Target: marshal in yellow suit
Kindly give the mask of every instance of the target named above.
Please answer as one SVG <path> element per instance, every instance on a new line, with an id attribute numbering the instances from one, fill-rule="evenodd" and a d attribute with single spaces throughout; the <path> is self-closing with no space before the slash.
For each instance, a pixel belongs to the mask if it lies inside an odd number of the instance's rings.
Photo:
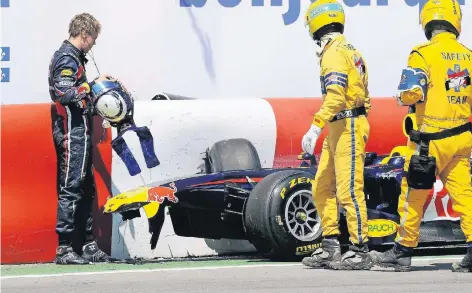
<path id="1" fill-rule="evenodd" d="M 409 56 L 408 65 L 410 71 L 414 71 L 419 80 L 418 86 L 401 92 L 398 99 L 402 105 L 411 105 L 416 104 L 415 120 L 419 131 L 427 133 L 439 132 L 464 125 L 468 125 L 471 114 L 472 98 L 472 86 L 470 86 L 470 72 L 472 72 L 472 51 L 467 48 L 457 41 L 455 34 L 448 32 L 442 32 L 432 37 L 429 43 L 415 47 Z M 472 150 L 472 135 L 470 130 L 449 137 L 429 142 L 429 156 L 436 158 L 436 172 L 451 196 L 454 210 L 461 214 L 461 227 L 467 237 L 467 242 L 472 242 L 472 193 L 469 158 Z M 409 187 L 405 177 L 402 182 L 402 191 L 399 201 L 399 212 L 402 224 L 399 228 L 396 242 L 407 247 L 416 247 L 418 243 L 419 227 L 423 214 L 423 208 L 430 189 L 417 189 Z M 404 169 L 408 172 L 411 155 L 419 153 L 418 144 L 410 141 L 409 150 Z"/>
<path id="2" fill-rule="evenodd" d="M 415 47 L 410 53 L 407 67 L 403 70 L 399 88 L 398 102 L 402 105 L 410 106 L 415 105 L 416 110 L 412 116 L 414 123 L 405 123 L 404 130 L 409 136 L 408 152 L 404 168 L 406 174 L 402 181 L 398 208 L 400 223 L 394 248 L 376 257 L 375 261 L 383 266 L 392 266 L 399 270 L 409 270 L 411 263 L 412 249 L 418 245 L 419 231 L 426 199 L 438 176 L 443 183 L 452 200 L 452 207 L 460 216 L 462 229 L 468 244 L 468 253 L 462 261 L 453 265 L 453 271 L 472 271 L 472 196 L 470 159 L 472 148 L 472 139 L 470 118 L 471 114 L 472 98 L 471 76 L 472 68 L 472 51 L 456 40 L 460 36 L 462 15 L 460 6 L 457 0 L 429 0 L 423 7 L 420 16 L 424 32 L 429 42 Z"/>
<path id="3" fill-rule="evenodd" d="M 369 136 L 370 128 L 368 121 L 365 115 L 371 108 L 368 87 L 368 71 L 362 56 L 352 45 L 348 43 L 343 35 L 339 35 L 326 45 L 321 55 L 321 83 L 323 98 L 323 104 L 319 111 L 314 115 L 313 124 L 321 128 L 328 126 L 329 132 L 323 143 L 322 153 L 318 167 L 317 174 L 312 187 L 314 201 L 322 219 L 323 236 L 340 234 L 338 220 L 338 202 L 347 212 L 347 220 L 351 243 L 362 244 L 367 242 L 368 236 L 367 214 L 364 191 L 364 170 L 365 148 Z M 350 113 L 354 108 L 362 114 L 356 117 L 349 117 Z"/>
<path id="4" fill-rule="evenodd" d="M 334 269 L 363 270 L 371 268 L 371 261 L 368 255 L 368 234 L 367 213 L 364 190 L 364 173 L 365 147 L 369 137 L 370 127 L 366 117 L 371 107 L 368 86 L 368 71 L 363 57 L 357 49 L 346 40 L 343 34 L 345 17 L 342 5 L 337 0 L 320 0 L 312 3 L 306 13 L 306 24 L 309 28 L 310 35 L 320 48 L 317 53 L 320 60 L 320 79 L 323 102 L 321 107 L 314 116 L 311 126 L 302 139 L 302 147 L 305 152 L 313 154 L 316 142 L 323 128 L 327 127 L 330 131 L 323 143 L 322 153 L 312 188 L 314 202 L 321 218 L 323 234 L 322 248 L 318 249 L 309 257 L 304 258 L 303 263 L 311 267 L 327 266 Z M 338 219 L 339 213 L 338 208 L 340 204 L 346 211 L 348 228 L 352 244 L 342 257 L 338 237 L 340 233 Z"/>

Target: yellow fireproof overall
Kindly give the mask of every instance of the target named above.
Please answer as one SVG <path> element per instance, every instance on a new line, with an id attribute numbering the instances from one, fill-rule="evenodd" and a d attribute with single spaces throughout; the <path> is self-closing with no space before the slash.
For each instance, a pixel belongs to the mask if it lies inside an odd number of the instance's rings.
<path id="1" fill-rule="evenodd" d="M 415 47 L 410 54 L 408 62 L 409 67 L 422 70 L 427 74 L 429 84 L 425 99 L 421 102 L 422 94 L 418 88 L 401 93 L 400 102 L 406 105 L 412 105 L 416 103 L 416 111 L 415 115 L 419 131 L 426 132 L 437 132 L 462 125 L 468 122 L 471 115 L 472 95 L 472 86 L 467 85 L 466 81 L 472 71 L 472 52 L 457 41 L 453 33 L 443 32 L 433 37 L 428 43 Z M 469 158 L 472 150 L 472 133 L 468 131 L 461 134 L 439 140 L 432 140 L 429 144 L 429 155 L 435 157 L 437 166 L 436 173 L 446 188 L 452 200 L 452 208 L 461 215 L 461 227 L 469 243 L 472 241 L 472 194 Z M 407 247 L 416 247 L 418 243 L 420 223 L 423 217 L 423 208 L 427 198 L 429 190 L 417 190 L 408 187 L 405 176 L 402 181 L 398 210 L 400 217 L 400 224 L 396 241 L 400 244 Z M 409 142 L 408 153 L 405 164 L 404 171 L 408 170 L 411 154 L 417 154 L 417 144 Z M 445 88 L 447 82 L 450 89 Z"/>
<path id="2" fill-rule="evenodd" d="M 349 118 L 342 118 L 333 122 L 329 122 L 342 111 L 361 107 L 365 107 L 367 114 L 371 107 L 368 86 L 368 72 L 362 56 L 351 44 L 347 43 L 344 36 L 340 35 L 326 45 L 321 56 L 321 82 L 323 98 L 323 103 L 320 109 L 314 116 L 313 123 L 321 128 L 327 125 L 330 132 L 323 142 L 322 152 L 318 168 L 312 188 L 314 202 L 322 220 L 323 236 L 340 234 L 338 222 L 338 202 L 347 212 L 347 220 L 351 243 L 362 244 L 367 242 L 368 238 L 367 211 L 363 189 L 364 185 L 364 174 L 365 147 L 369 136 L 370 128 L 368 121 L 365 115 Z"/>

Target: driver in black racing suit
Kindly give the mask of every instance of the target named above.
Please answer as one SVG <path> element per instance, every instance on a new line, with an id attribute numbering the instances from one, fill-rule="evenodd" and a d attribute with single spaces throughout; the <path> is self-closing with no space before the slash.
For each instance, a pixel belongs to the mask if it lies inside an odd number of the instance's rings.
<path id="1" fill-rule="evenodd" d="M 85 264 L 91 262 L 109 261 L 109 256 L 99 249 L 93 235 L 92 203 L 96 192 L 92 168 L 92 146 L 91 142 L 92 124 L 92 107 L 89 95 L 92 86 L 94 82 L 88 83 L 85 73 L 85 65 L 87 61 L 85 54 L 94 46 L 102 25 L 87 12 L 74 17 L 71 21 L 69 27 L 70 38 L 64 41 L 61 46 L 54 54 L 50 62 L 48 80 L 51 99 L 56 103 L 57 113 L 54 123 L 53 134 L 58 163 L 58 199 L 56 233 L 59 239 L 59 245 L 56 251 L 55 264 Z M 82 257 L 77 254 L 72 248 L 73 234 L 76 229 L 85 230 L 85 240 Z M 106 75 L 102 75 L 94 81 L 100 81 L 106 79 Z"/>

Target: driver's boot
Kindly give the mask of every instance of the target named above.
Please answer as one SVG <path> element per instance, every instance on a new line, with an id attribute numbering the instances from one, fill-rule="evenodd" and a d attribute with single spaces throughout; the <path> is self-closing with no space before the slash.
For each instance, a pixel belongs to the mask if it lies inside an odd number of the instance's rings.
<path id="1" fill-rule="evenodd" d="M 87 264 L 89 263 L 76 253 L 70 245 L 60 245 L 56 250 L 55 264 L 62 265 L 82 265 Z"/>
<path id="2" fill-rule="evenodd" d="M 366 244 L 362 245 L 350 245 L 348 251 L 342 255 L 341 260 L 335 260 L 329 263 L 329 268 L 336 270 L 369 270 L 373 267 L 373 263 L 370 255 L 368 246 Z"/>
<path id="3" fill-rule="evenodd" d="M 334 238 L 322 239 L 322 246 L 314 251 L 310 257 L 305 257 L 302 261 L 303 264 L 310 267 L 317 268 L 324 267 L 328 266 L 329 262 L 341 259 L 341 250 L 340 245 L 338 240 Z"/>
<path id="4" fill-rule="evenodd" d="M 452 267 L 452 271 L 455 272 L 472 272 L 472 244 L 469 244 L 467 251 L 467 253 L 460 263 L 459 262 L 453 263 Z"/>
<path id="5" fill-rule="evenodd" d="M 372 251 L 370 254 L 375 266 L 376 265 L 382 267 L 389 268 L 393 267 L 396 272 L 405 272 L 410 271 L 411 262 L 412 254 L 413 250 L 409 248 L 403 247 L 399 245 L 395 244 L 393 248 L 382 253 L 376 251 Z"/>
<path id="6" fill-rule="evenodd" d="M 95 241 L 88 243 L 83 246 L 83 252 L 82 256 L 84 260 L 95 263 L 98 262 L 109 262 L 110 258 L 109 256 L 100 249 Z"/>

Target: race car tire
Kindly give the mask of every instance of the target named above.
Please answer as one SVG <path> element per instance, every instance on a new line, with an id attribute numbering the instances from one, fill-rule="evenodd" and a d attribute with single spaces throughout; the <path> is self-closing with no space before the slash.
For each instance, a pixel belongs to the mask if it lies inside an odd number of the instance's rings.
<path id="1" fill-rule="evenodd" d="M 259 252 L 269 259 L 279 261 L 298 261 L 304 256 L 309 254 L 321 245 L 322 232 L 320 223 L 304 240 L 302 236 L 294 236 L 293 231 L 293 227 L 289 227 L 287 219 L 293 224 L 294 215 L 300 215 L 297 211 L 290 215 L 287 209 L 291 209 L 292 200 L 296 199 L 296 196 L 303 195 L 302 199 L 306 199 L 302 205 L 306 205 L 311 211 L 309 215 L 316 215 L 316 209 L 311 198 L 311 182 L 313 175 L 304 171 L 296 170 L 287 170 L 274 173 L 267 176 L 256 185 L 249 196 L 245 207 L 243 216 L 246 235 L 247 239 L 252 243 Z M 310 225 L 315 225 L 316 221 L 308 220 Z M 306 204 L 311 200 L 309 206 Z M 304 214 L 306 219 L 308 214 Z"/>
<path id="2" fill-rule="evenodd" d="M 232 139 L 219 141 L 214 144 L 208 152 L 209 166 L 209 173 L 238 170 L 256 170 L 261 169 L 261 163 L 256 149 L 252 143 L 249 140 L 240 138 Z"/>

